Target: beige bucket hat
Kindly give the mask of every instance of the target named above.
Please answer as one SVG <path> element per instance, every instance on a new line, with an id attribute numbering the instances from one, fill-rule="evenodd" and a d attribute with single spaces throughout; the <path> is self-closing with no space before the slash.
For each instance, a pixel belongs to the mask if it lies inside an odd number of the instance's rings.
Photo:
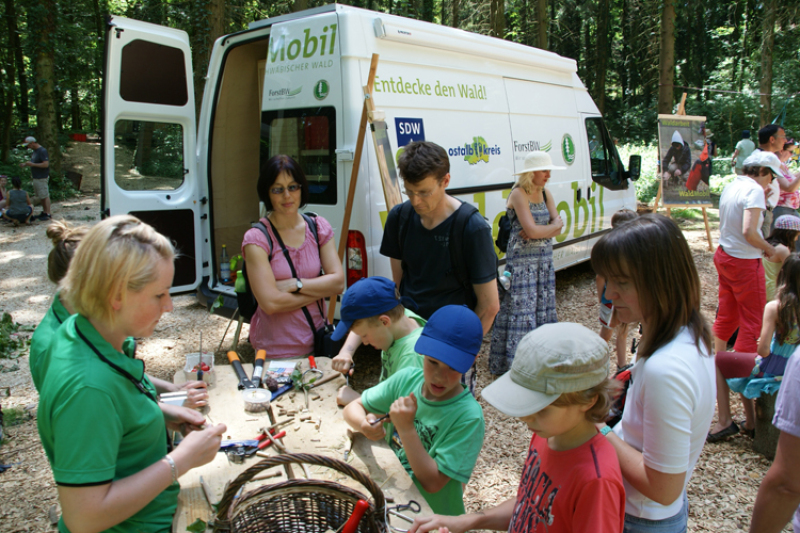
<path id="1" fill-rule="evenodd" d="M 542 151 L 534 151 L 527 154 L 524 161 L 522 170 L 511 175 L 517 176 L 529 172 L 547 170 L 564 170 L 567 168 L 553 165 L 550 155 L 546 152 Z"/>

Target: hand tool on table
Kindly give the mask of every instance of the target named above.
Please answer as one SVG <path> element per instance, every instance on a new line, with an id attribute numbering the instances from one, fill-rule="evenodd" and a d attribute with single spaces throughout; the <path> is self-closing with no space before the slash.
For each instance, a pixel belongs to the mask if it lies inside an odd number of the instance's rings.
<path id="1" fill-rule="evenodd" d="M 359 500 L 356 504 L 353 512 L 342 528 L 340 533 L 356 533 L 359 524 L 363 516 L 369 507 L 368 501 L 363 500 Z"/>
<path id="2" fill-rule="evenodd" d="M 315 382 L 320 378 L 324 376 L 324 372 L 318 369 L 315 360 L 314 356 L 309 356 L 308 359 L 310 368 L 303 373 L 301 379 L 301 384 L 303 389 L 305 400 L 305 407 L 307 410 L 309 406 L 308 395 L 308 390 L 315 384 L 306 380 L 306 376 L 309 374 L 318 376 L 313 380 Z"/>
<path id="3" fill-rule="evenodd" d="M 252 382 L 256 388 L 260 388 L 263 373 L 266 355 L 266 350 L 261 349 L 257 351 L 254 363 L 254 368 L 252 378 Z"/>
<path id="4" fill-rule="evenodd" d="M 414 519 L 399 512 L 405 510 L 409 510 L 416 514 L 421 513 L 421 507 L 417 501 L 409 500 L 408 504 L 399 504 L 392 507 L 387 507 L 386 510 L 385 523 L 393 530 L 399 533 L 407 533 L 408 530 L 400 529 L 395 527 L 390 524 L 388 517 L 389 514 L 396 516 L 410 523 L 414 523 Z"/>
<path id="5" fill-rule="evenodd" d="M 347 429 L 347 441 L 345 445 L 344 454 L 344 460 L 346 463 L 351 452 L 354 442 L 355 434 L 351 429 Z"/>
<path id="6" fill-rule="evenodd" d="M 256 388 L 250 380 L 244 370 L 238 355 L 235 351 L 228 351 L 227 356 L 239 379 L 238 389 L 240 390 Z"/>
<path id="7" fill-rule="evenodd" d="M 202 339 L 202 332 L 200 332 L 199 337 L 199 358 L 196 376 L 197 381 L 203 381 L 203 371 L 202 366 L 203 362 Z"/>

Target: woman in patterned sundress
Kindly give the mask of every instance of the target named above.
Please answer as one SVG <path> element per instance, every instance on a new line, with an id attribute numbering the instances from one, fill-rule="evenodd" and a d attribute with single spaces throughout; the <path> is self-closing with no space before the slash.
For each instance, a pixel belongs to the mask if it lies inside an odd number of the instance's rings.
<path id="1" fill-rule="evenodd" d="M 555 302 L 555 277 L 553 258 L 552 238 L 561 233 L 563 222 L 556 209 L 553 197 L 545 188 L 552 170 L 561 170 L 565 168 L 554 166 L 548 153 L 534 150 L 525 157 L 523 170 L 515 174 L 519 176 L 518 182 L 514 185 L 507 201 L 507 213 L 512 225 L 507 252 L 506 270 L 511 273 L 511 286 L 504 296 L 493 328 L 489 365 L 490 372 L 496 376 L 508 371 L 514 358 L 518 342 L 526 334 L 541 325 L 557 322 Z"/>

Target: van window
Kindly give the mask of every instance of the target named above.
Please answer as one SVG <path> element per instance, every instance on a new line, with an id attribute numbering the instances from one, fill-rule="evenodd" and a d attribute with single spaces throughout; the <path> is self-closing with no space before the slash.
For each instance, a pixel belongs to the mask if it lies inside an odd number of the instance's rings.
<path id="1" fill-rule="evenodd" d="M 183 51 L 177 48 L 137 39 L 124 46 L 122 50 L 120 69 L 120 96 L 126 101 L 179 106 L 184 106 L 188 101 L 186 66 Z"/>
<path id="2" fill-rule="evenodd" d="M 262 118 L 260 160 L 262 164 L 271 157 L 281 154 L 289 155 L 298 162 L 306 174 L 309 184 L 309 204 L 333 205 L 337 204 L 336 147 L 336 139 L 335 108 L 329 107 L 271 111 L 263 111 Z"/>
<path id="3" fill-rule="evenodd" d="M 615 190 L 627 188 L 627 180 L 622 179 L 622 174 L 616 149 L 613 144 L 603 122 L 600 117 L 586 118 L 586 132 L 591 164 L 592 180 L 607 188 Z"/>
<path id="4" fill-rule="evenodd" d="M 121 189 L 129 191 L 174 190 L 182 185 L 184 178 L 183 143 L 183 128 L 180 124 L 151 122 L 135 120 L 118 120 L 115 125 L 114 145 L 115 163 L 115 182 Z"/>

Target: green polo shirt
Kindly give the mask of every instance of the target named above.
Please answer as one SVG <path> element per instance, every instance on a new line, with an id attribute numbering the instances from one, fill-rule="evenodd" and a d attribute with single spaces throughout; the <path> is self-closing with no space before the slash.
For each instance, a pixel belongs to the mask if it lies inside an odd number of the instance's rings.
<path id="1" fill-rule="evenodd" d="M 88 486 L 104 484 L 130 476 L 161 460 L 167 452 L 165 420 L 159 406 L 125 377 L 99 358 L 92 346 L 111 362 L 132 376 L 155 398 L 155 387 L 144 374 L 144 363 L 115 350 L 83 316 L 71 315 L 53 336 L 45 357 L 49 358 L 49 367 L 41 385 L 38 413 L 38 430 L 57 484 L 64 486 Z M 169 530 L 177 504 L 179 485 L 172 485 L 130 518 L 106 531 L 132 533 Z M 58 525 L 61 532 L 68 533 L 62 517 Z"/>
<path id="2" fill-rule="evenodd" d="M 39 391 L 43 380 L 49 366 L 49 361 L 47 354 L 50 343 L 56 331 L 70 315 L 60 298 L 60 293 L 56 293 L 50 308 L 42 320 L 36 328 L 32 337 L 29 355 L 29 365 L 35 388 Z M 123 352 L 129 356 L 134 357 L 136 346 L 136 340 L 132 337 L 128 337 L 123 344 Z"/>
<path id="3" fill-rule="evenodd" d="M 403 337 L 395 340 L 387 350 L 381 352 L 381 373 L 379 381 L 384 381 L 400 370 L 407 367 L 418 368 L 423 368 L 423 357 L 415 351 L 415 345 L 420 336 L 427 321 L 409 309 L 405 309 L 405 316 L 416 321 L 420 327 Z"/>
<path id="4" fill-rule="evenodd" d="M 46 355 L 51 340 L 54 334 L 61 324 L 69 318 L 70 314 L 64 306 L 60 298 L 59 293 L 55 293 L 51 306 L 42 320 L 35 330 L 31 340 L 29 363 L 33 382 L 37 391 L 40 391 L 43 379 L 49 365 Z"/>

